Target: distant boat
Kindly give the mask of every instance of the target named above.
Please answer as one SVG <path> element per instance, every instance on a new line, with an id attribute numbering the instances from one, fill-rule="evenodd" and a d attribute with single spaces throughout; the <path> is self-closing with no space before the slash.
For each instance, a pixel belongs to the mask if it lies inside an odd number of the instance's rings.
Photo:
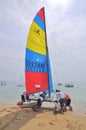
<path id="1" fill-rule="evenodd" d="M 72 84 L 66 84 L 65 87 L 74 87 L 74 85 Z"/>
<path id="2" fill-rule="evenodd" d="M 56 85 L 60 86 L 63 84 L 59 83 Z"/>
<path id="3" fill-rule="evenodd" d="M 24 84 L 19 84 L 16 86 L 20 87 L 24 87 Z"/>
<path id="4" fill-rule="evenodd" d="M 1 81 L 1 86 L 6 86 L 6 81 Z"/>

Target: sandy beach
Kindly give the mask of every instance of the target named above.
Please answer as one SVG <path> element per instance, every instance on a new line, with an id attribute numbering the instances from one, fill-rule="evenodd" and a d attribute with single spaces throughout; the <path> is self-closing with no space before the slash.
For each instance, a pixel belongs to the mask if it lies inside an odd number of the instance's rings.
<path id="1" fill-rule="evenodd" d="M 72 110 L 72 112 L 70 111 L 65 112 L 62 114 L 59 113 L 57 114 L 54 113 L 53 110 L 45 109 L 43 109 L 39 112 L 35 112 L 30 108 L 21 108 L 14 106 L 1 106 L 0 109 L 0 130 L 29 130 L 27 129 L 32 130 L 45 130 L 43 129 L 48 130 L 53 130 L 51 129 L 58 130 L 56 129 L 61 130 L 86 130 L 86 115 L 84 116 L 75 114 Z"/>

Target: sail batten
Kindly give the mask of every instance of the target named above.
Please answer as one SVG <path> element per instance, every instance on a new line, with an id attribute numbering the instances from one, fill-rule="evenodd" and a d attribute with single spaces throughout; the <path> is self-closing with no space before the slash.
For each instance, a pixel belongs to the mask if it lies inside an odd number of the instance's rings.
<path id="1" fill-rule="evenodd" d="M 46 90 L 53 91 L 52 80 L 52 78 L 50 68 L 50 61 L 46 60 L 48 59 L 47 50 L 46 34 L 45 21 L 44 11 L 44 7 L 40 9 L 36 15 L 33 20 L 28 34 L 26 46 L 25 63 L 25 79 L 26 91 L 28 94 L 33 93 L 34 93 Z M 51 87 L 50 90 L 49 90 L 49 86 Z M 51 83 L 51 85 L 48 84 Z"/>

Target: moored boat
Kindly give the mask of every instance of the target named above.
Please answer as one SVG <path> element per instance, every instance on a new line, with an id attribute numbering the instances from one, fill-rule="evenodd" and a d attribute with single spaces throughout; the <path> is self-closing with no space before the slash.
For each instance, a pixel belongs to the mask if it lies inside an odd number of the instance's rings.
<path id="1" fill-rule="evenodd" d="M 65 87 L 74 87 L 74 85 L 72 84 L 66 84 Z"/>

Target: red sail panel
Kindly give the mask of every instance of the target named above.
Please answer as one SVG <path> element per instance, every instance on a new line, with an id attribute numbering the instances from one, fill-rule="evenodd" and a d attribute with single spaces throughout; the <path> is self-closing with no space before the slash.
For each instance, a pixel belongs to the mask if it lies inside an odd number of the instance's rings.
<path id="1" fill-rule="evenodd" d="M 27 78 L 26 81 L 26 91 L 28 94 L 38 92 L 45 90 L 47 90 L 48 86 L 48 74 L 47 73 L 43 73 L 39 72 L 41 73 L 37 72 L 25 72 L 25 77 Z"/>
<path id="2" fill-rule="evenodd" d="M 41 9 L 38 13 L 38 14 L 43 21 L 44 21 L 44 7 L 42 8 Z"/>

